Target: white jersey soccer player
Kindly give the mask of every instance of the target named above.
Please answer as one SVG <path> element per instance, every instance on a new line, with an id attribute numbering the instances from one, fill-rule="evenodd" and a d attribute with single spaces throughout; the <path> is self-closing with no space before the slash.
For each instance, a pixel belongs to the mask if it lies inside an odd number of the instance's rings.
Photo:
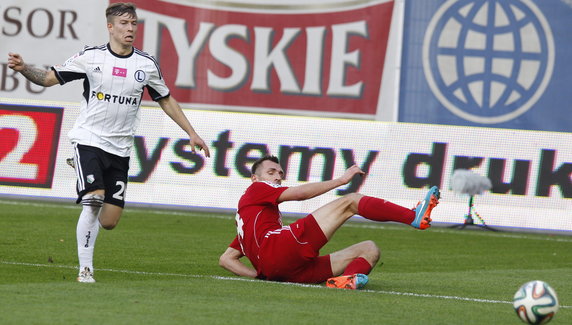
<path id="1" fill-rule="evenodd" d="M 74 126 L 68 135 L 74 146 L 74 157 L 72 161 L 78 178 L 77 189 L 78 197 L 77 202 L 83 205 L 76 229 L 80 270 L 77 281 L 90 283 L 95 282 L 93 275 L 93 251 L 99 228 L 113 229 L 119 221 L 125 202 L 125 193 L 128 179 L 129 159 L 133 144 L 134 133 L 139 123 L 139 109 L 145 88 L 171 119 L 188 134 L 191 151 L 195 154 L 197 148 L 204 151 L 205 157 L 210 157 L 208 146 L 193 128 L 176 100 L 172 97 L 163 79 L 157 62 L 149 55 L 133 47 L 137 32 L 138 22 L 135 5 L 131 3 L 116 2 L 109 5 L 106 11 L 107 27 L 109 34 L 109 44 L 95 47 L 87 47 L 60 66 L 54 66 L 47 70 L 36 68 L 25 63 L 18 53 L 9 53 L 8 67 L 20 73 L 35 84 L 47 87 L 80 79 L 84 79 L 84 91 L 79 115 Z"/>
<path id="2" fill-rule="evenodd" d="M 87 47 L 82 51 L 70 58 L 62 65 L 57 65 L 52 67 L 60 84 L 79 79 L 84 79 L 84 90 L 79 115 L 72 130 L 67 134 L 71 142 L 96 147 L 113 154 L 124 157 L 130 157 L 134 133 L 139 123 L 139 109 L 145 87 L 154 101 L 158 100 L 169 95 L 169 90 L 165 84 L 159 66 L 153 57 L 135 48 L 131 55 L 121 56 L 113 53 L 108 44 L 95 47 Z"/>

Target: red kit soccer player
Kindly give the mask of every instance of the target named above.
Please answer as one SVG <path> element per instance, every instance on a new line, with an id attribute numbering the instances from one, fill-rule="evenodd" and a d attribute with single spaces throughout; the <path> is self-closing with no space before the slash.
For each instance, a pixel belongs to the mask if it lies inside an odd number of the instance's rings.
<path id="1" fill-rule="evenodd" d="M 355 165 L 347 169 L 341 177 L 332 180 L 310 183 L 292 187 L 287 187 L 280 185 L 285 173 L 275 156 L 265 156 L 253 164 L 251 178 L 253 183 L 247 188 L 238 205 L 238 212 L 236 216 L 237 235 L 218 261 L 221 266 L 237 275 L 267 280 L 303 283 L 325 283 L 329 287 L 356 289 L 362 288 L 368 281 L 367 276 L 379 260 L 380 250 L 373 241 L 364 241 L 327 255 L 320 256 L 319 251 L 332 237 L 336 230 L 354 215 L 358 214 L 365 218 L 380 222 L 392 221 L 409 224 L 418 229 L 426 229 L 430 227 L 432 209 L 437 205 L 440 195 L 438 187 L 432 187 L 421 202 L 412 210 L 381 199 L 356 193 L 347 194 L 319 208 L 310 214 L 287 226 L 282 225 L 281 214 L 278 206 L 281 202 L 307 200 L 349 183 L 356 174 L 363 175 L 363 171 Z M 240 260 L 245 255 L 255 268 L 249 267 Z"/>

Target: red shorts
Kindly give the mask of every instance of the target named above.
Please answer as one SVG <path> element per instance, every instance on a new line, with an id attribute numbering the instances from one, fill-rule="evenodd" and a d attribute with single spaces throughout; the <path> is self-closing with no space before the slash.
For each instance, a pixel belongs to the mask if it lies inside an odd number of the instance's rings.
<path id="1" fill-rule="evenodd" d="M 320 283 L 325 281 L 332 276 L 331 264 L 329 255 L 319 256 L 319 250 L 327 243 L 327 239 L 323 232 L 317 223 L 313 215 L 309 215 L 289 225 L 276 230 L 268 232 L 260 247 L 258 265 L 258 277 L 266 280 L 302 283 Z"/>

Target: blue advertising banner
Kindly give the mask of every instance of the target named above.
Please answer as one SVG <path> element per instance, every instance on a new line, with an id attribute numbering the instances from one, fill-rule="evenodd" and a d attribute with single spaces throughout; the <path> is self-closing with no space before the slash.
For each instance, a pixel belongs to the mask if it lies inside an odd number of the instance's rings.
<path id="1" fill-rule="evenodd" d="M 402 67 L 400 87 L 399 121 L 404 122 L 441 124 L 568 132 L 572 131 L 572 6 L 572 0 L 406 0 L 405 6 Z"/>

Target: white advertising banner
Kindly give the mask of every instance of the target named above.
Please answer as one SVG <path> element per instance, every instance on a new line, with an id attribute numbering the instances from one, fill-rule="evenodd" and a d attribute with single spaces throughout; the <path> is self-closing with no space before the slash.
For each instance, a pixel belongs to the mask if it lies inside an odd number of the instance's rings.
<path id="1" fill-rule="evenodd" d="M 84 48 L 84 46 L 105 44 L 108 40 L 105 16 L 105 10 L 110 2 L 103 0 L 65 0 L 51 1 L 29 0 L 1 0 L 0 5 L 0 69 L 0 97 L 20 98 L 65 101 L 79 101 L 83 90 L 80 82 L 70 84 L 65 87 L 54 87 L 46 88 L 38 86 L 28 81 L 21 75 L 8 68 L 6 64 L 9 52 L 19 53 L 26 63 L 47 69 L 51 66 L 64 63 L 67 59 Z"/>
<path id="2" fill-rule="evenodd" d="M 494 188 L 474 198 L 476 209 L 488 226 L 572 232 L 572 152 L 569 147 L 572 140 L 570 133 L 561 133 L 413 124 L 322 118 L 285 116 L 193 110 L 184 111 L 211 148 L 211 158 L 191 154 L 185 134 L 158 108 L 144 107 L 131 159 L 130 180 L 126 193 L 127 205 L 135 203 L 195 208 L 234 210 L 241 195 L 250 182 L 249 168 L 254 160 L 268 153 L 278 156 L 284 165 L 287 186 L 339 177 L 350 165 L 357 164 L 368 174 L 324 195 L 306 202 L 288 202 L 281 205 L 283 213 L 309 213 L 321 205 L 346 193 L 355 192 L 376 196 L 411 208 L 424 196 L 428 186 L 437 185 L 443 190 L 441 204 L 434 210 L 433 221 L 439 223 L 463 223 L 468 207 L 468 196 L 451 191 L 451 177 L 454 169 L 468 169 L 491 180 Z M 72 155 L 72 148 L 66 137 L 78 113 L 78 105 L 63 103 L 42 103 L 3 98 L 0 107 L 0 194 L 52 198 L 69 198 L 72 205 L 75 198 L 75 174 L 64 160 Z"/>

